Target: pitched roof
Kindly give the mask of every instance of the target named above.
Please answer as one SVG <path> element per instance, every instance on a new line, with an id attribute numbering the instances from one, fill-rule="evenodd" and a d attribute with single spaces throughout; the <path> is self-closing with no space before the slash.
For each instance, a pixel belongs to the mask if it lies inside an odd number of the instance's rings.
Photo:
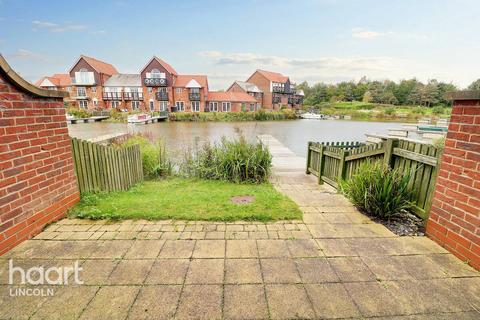
<path id="1" fill-rule="evenodd" d="M 49 76 L 43 77 L 34 83 L 37 86 L 41 86 L 45 79 L 46 80 L 50 81 L 51 83 L 57 87 L 61 87 L 70 86 L 71 84 L 71 79 L 69 74 L 54 74 L 53 76 Z"/>
<path id="2" fill-rule="evenodd" d="M 191 79 L 187 84 L 185 87 L 188 88 L 199 88 L 203 87 L 194 79 Z"/>
<path id="3" fill-rule="evenodd" d="M 82 55 L 81 54 L 80 59 L 82 58 L 93 68 L 98 72 L 103 74 L 110 75 L 117 74 L 118 72 L 115 67 L 111 64 L 101 61 L 92 57 L 84 56 L 86 55 Z"/>
<path id="4" fill-rule="evenodd" d="M 176 87 L 187 87 L 187 86 L 192 79 L 196 81 L 202 88 L 208 88 L 208 80 L 206 75 L 178 75 L 173 86 Z"/>
<path id="5" fill-rule="evenodd" d="M 250 95 L 246 93 L 240 92 L 216 92 L 212 91 L 208 93 L 208 101 L 235 102 L 250 102 L 254 103 L 258 101 L 254 98 Z"/>
<path id="6" fill-rule="evenodd" d="M 167 72 L 176 76 L 178 75 L 177 71 L 169 64 L 163 60 L 157 57 L 158 56 L 153 56 L 148 62 L 142 69 L 140 72 L 141 74 L 145 69 L 149 64 L 150 64 L 152 60 L 156 60 L 158 62 L 165 68 Z"/>
<path id="7" fill-rule="evenodd" d="M 139 87 L 142 85 L 141 82 L 141 78 L 140 74 L 114 74 L 116 75 L 112 75 L 109 79 L 105 81 L 104 86 L 107 87 Z"/>
<path id="8" fill-rule="evenodd" d="M 276 82 L 283 83 L 287 82 L 289 78 L 279 73 L 275 72 L 268 71 L 257 69 L 256 72 L 258 72 L 264 76 L 266 78 L 271 81 Z"/>
<path id="9" fill-rule="evenodd" d="M 235 83 L 237 84 L 244 90 L 247 92 L 262 93 L 264 92 L 254 84 L 249 82 L 239 81 L 235 81 L 233 85 L 232 83 L 232 87 Z"/>

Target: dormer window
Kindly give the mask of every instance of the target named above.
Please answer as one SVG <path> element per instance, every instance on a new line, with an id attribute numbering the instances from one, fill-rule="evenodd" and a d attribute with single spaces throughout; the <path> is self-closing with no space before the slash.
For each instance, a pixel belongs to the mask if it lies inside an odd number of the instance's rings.
<path id="1" fill-rule="evenodd" d="M 92 85 L 95 83 L 94 74 L 94 73 L 89 71 L 85 68 L 83 68 L 78 71 L 79 72 L 75 72 L 75 82 L 78 86 L 78 84 L 83 85 Z"/>

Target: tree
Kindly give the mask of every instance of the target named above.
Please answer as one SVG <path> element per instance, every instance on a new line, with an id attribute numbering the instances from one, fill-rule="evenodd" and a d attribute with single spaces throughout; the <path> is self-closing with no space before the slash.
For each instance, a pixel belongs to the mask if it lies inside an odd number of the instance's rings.
<path id="1" fill-rule="evenodd" d="M 480 90 L 480 79 L 477 79 L 468 86 L 468 90 Z"/>
<path id="2" fill-rule="evenodd" d="M 362 101 L 362 102 L 367 103 L 373 102 L 372 101 L 372 95 L 370 91 L 366 91 L 363 96 Z"/>

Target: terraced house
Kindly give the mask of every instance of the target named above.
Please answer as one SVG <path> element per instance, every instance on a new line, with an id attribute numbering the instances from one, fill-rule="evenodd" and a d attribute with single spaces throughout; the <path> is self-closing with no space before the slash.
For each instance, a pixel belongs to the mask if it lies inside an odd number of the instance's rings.
<path id="1" fill-rule="evenodd" d="M 107 108 L 103 99 L 102 93 L 105 82 L 113 75 L 119 74 L 117 70 L 113 65 L 88 56 L 81 55 L 79 59 L 75 63 L 69 72 L 72 83 L 72 90 L 71 97 L 76 101 L 79 108 L 86 109 Z"/>
<path id="2" fill-rule="evenodd" d="M 115 109 L 123 111 L 134 111 L 153 112 L 158 111 L 181 112 L 230 112 L 253 111 L 262 109 L 276 110 L 283 106 L 296 108 L 301 105 L 303 98 L 303 92 L 295 90 L 293 85 L 288 78 L 278 73 L 258 70 L 249 78 L 247 82 L 237 81 L 228 88 L 226 92 L 210 92 L 207 75 L 189 75 L 179 74 L 170 64 L 155 56 L 151 58 L 138 74 L 122 74 L 111 64 L 82 54 L 67 74 L 58 74 L 40 79 L 35 85 L 48 89 L 66 90 L 71 93 L 67 101 L 72 105 L 84 109 Z"/>
<path id="3" fill-rule="evenodd" d="M 283 106 L 297 109 L 301 107 L 303 103 L 303 98 L 304 94 L 302 90 L 296 90 L 295 86 L 288 77 L 276 72 L 261 70 L 256 70 L 246 81 L 250 86 L 254 85 L 262 91 L 262 108 L 269 110 L 278 110 Z"/>

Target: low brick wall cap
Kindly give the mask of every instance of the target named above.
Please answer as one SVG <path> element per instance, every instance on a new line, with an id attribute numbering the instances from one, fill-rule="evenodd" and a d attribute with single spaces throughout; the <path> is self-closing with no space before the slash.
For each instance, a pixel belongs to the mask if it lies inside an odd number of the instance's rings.
<path id="1" fill-rule="evenodd" d="M 1 54 L 0 55 L 0 73 L 5 75 L 9 80 L 13 82 L 14 85 L 27 92 L 34 95 L 42 97 L 53 98 L 63 98 L 68 96 L 68 92 L 51 90 L 43 89 L 36 86 L 32 84 L 24 79 L 13 70 Z"/>
<path id="2" fill-rule="evenodd" d="M 480 90 L 470 91 L 464 90 L 466 91 L 458 91 L 446 92 L 444 97 L 448 100 L 480 100 Z"/>

